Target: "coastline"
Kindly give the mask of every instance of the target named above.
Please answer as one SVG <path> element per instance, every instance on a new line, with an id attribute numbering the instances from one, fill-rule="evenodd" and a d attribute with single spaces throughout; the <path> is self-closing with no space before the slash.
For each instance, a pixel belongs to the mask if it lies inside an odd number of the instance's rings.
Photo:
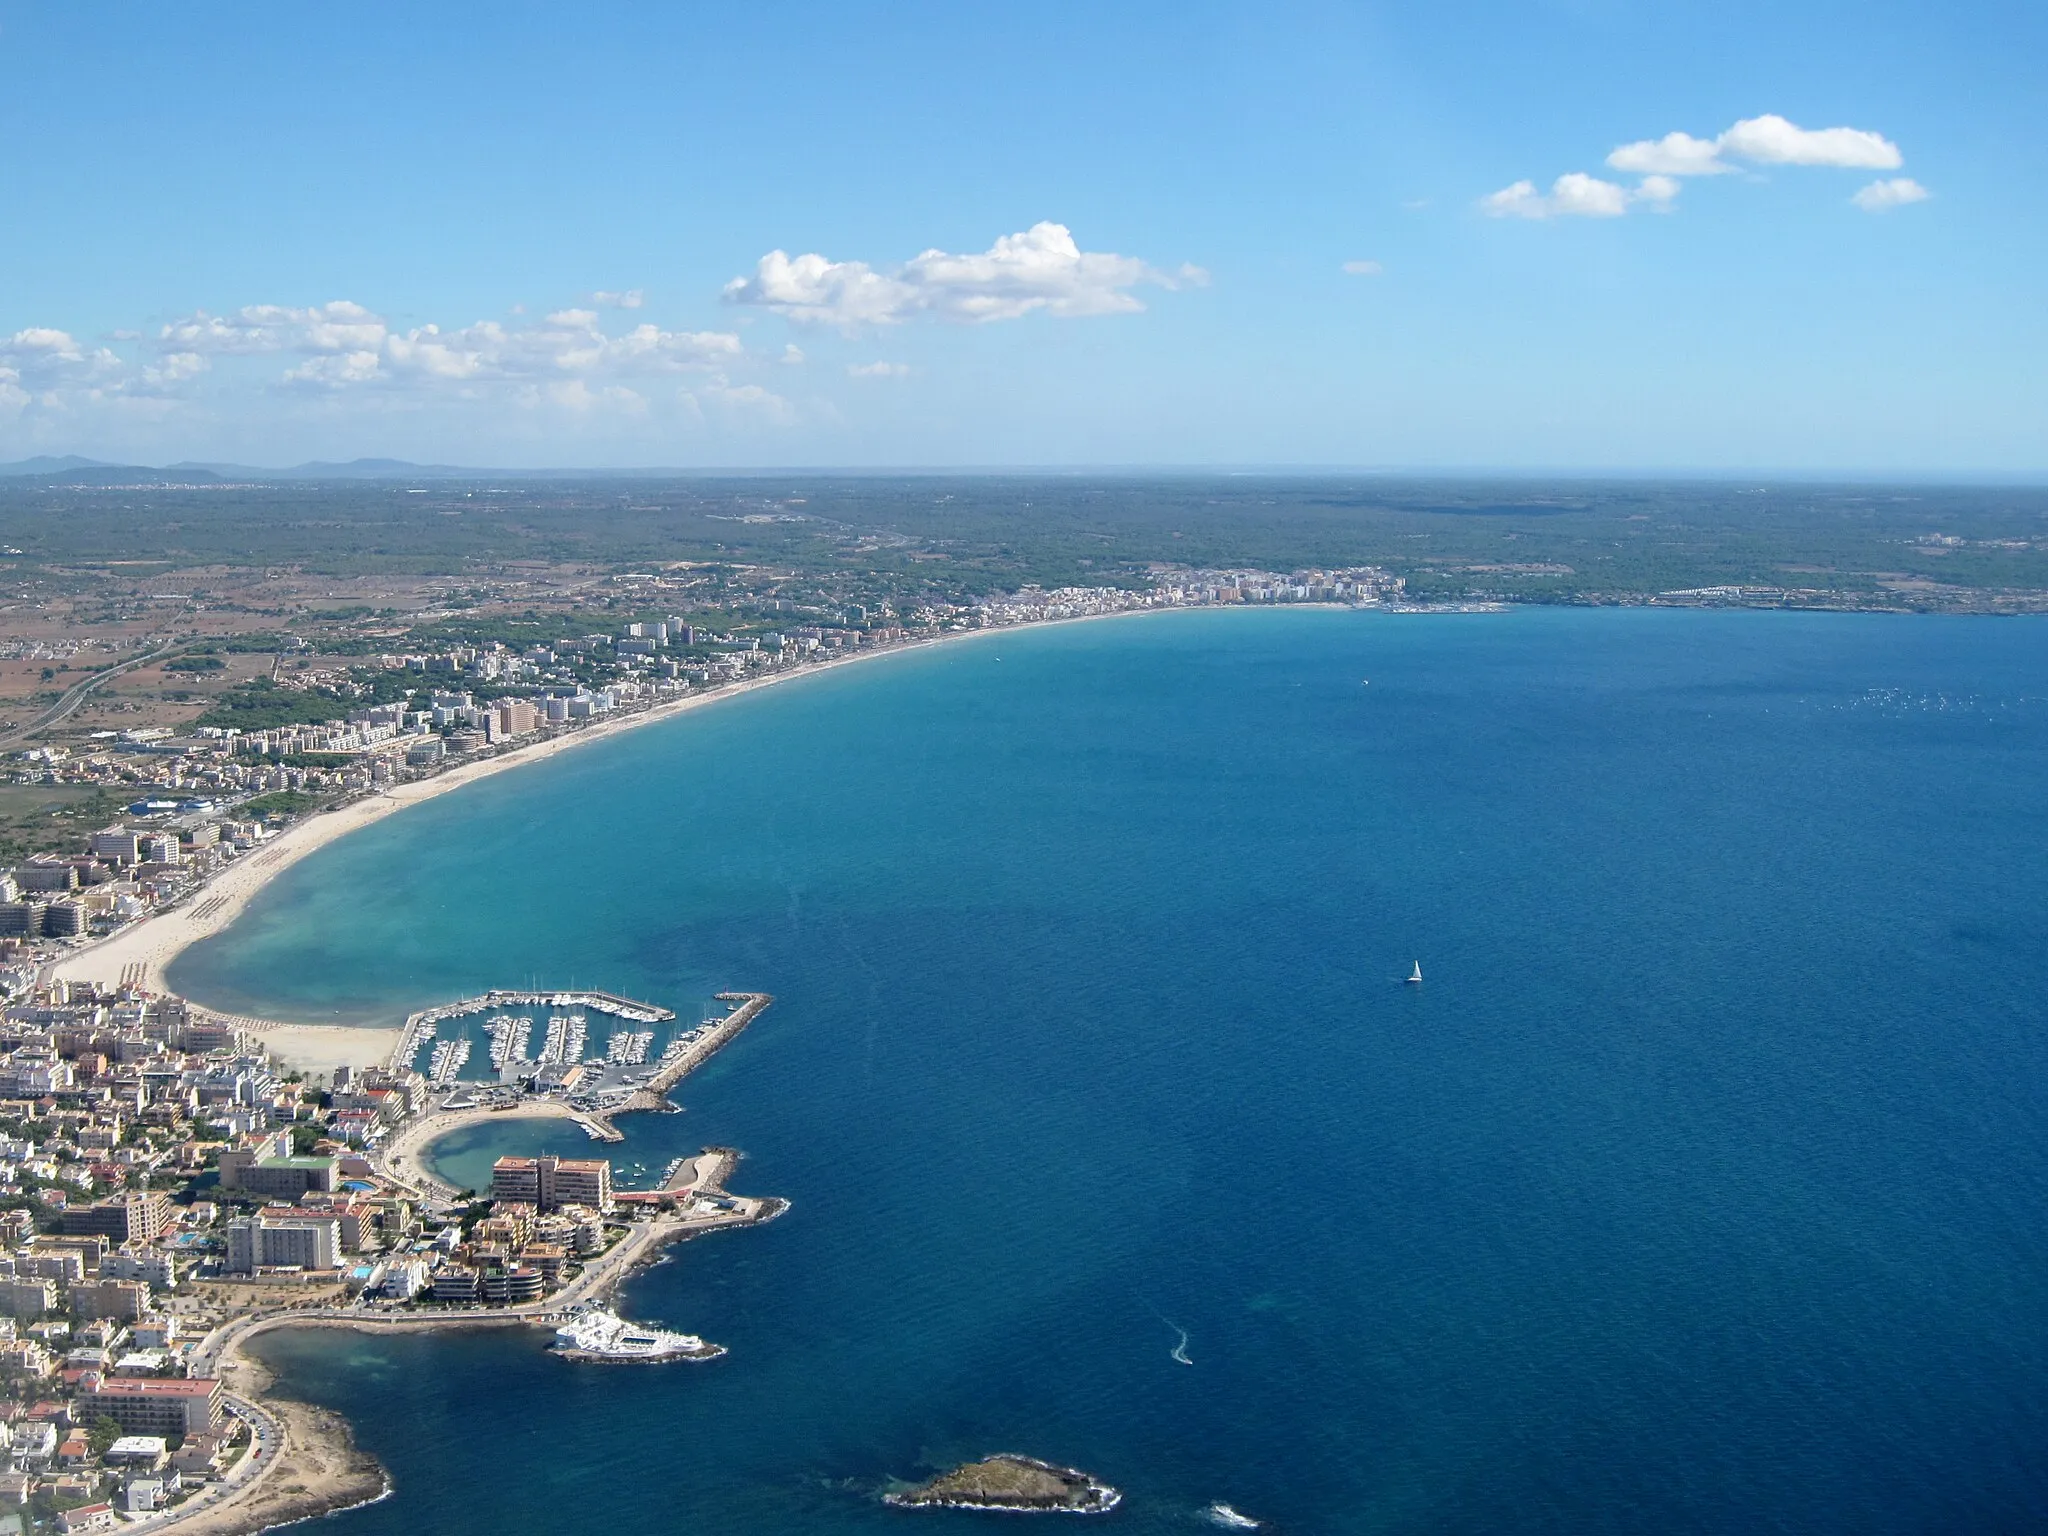
<path id="1" fill-rule="evenodd" d="M 1163 605 L 967 630 L 866 650 L 664 702 L 578 730 L 556 735 L 420 780 L 410 781 L 296 821 L 270 841 L 238 860 L 176 908 L 152 915 L 51 963 L 47 971 L 53 979 L 88 981 L 111 987 L 127 984 L 168 993 L 167 968 L 185 949 L 228 928 L 266 884 L 297 862 L 343 837 L 404 810 L 482 780 L 635 729 L 786 682 L 869 661 L 1017 631 L 1186 610 Z M 255 1017 L 223 1012 L 193 1001 L 196 1010 L 234 1024 L 262 1038 L 267 1050 L 295 1068 L 317 1071 L 378 1065 L 387 1055 L 400 1028 Z"/>
<path id="2" fill-rule="evenodd" d="M 343 1331 L 376 1334 L 404 1334 L 465 1329 L 551 1329 L 562 1310 L 594 1300 L 609 1300 L 629 1277 L 661 1259 L 670 1246 L 710 1232 L 774 1220 L 788 1208 L 786 1201 L 765 1197 L 754 1214 L 692 1219 L 665 1212 L 634 1223 L 632 1230 L 560 1293 L 543 1301 L 500 1310 L 381 1316 L 284 1309 L 241 1316 L 219 1329 L 202 1344 L 202 1356 L 226 1385 L 237 1414 L 266 1425 L 270 1457 L 204 1505 L 149 1524 L 150 1530 L 176 1528 L 182 1536 L 245 1536 L 375 1503 L 391 1494 L 395 1485 L 383 1465 L 356 1443 L 350 1423 L 337 1412 L 278 1393 L 275 1374 L 247 1347 L 263 1334 L 285 1330 Z M 709 1148 L 702 1156 L 718 1158 L 703 1186 L 721 1191 L 735 1164 L 732 1154 Z M 723 1357 L 725 1349 L 715 1346 L 702 1359 Z"/>
<path id="3" fill-rule="evenodd" d="M 458 1110 L 445 1110 L 408 1119 L 394 1137 L 376 1152 L 376 1161 L 391 1179 L 452 1199 L 462 1193 L 433 1171 L 425 1154 L 432 1144 L 457 1131 L 474 1125 L 520 1119 L 565 1119 L 582 1128 L 591 1117 L 558 1100 L 534 1098 L 503 1108 L 476 1107 Z"/>

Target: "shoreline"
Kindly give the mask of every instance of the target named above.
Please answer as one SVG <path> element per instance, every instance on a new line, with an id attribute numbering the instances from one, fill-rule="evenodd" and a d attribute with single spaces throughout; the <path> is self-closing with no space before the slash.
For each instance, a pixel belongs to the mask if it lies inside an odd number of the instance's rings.
<path id="1" fill-rule="evenodd" d="M 1194 609 L 1163 606 L 966 630 L 859 652 L 663 702 L 589 727 L 551 736 L 472 763 L 362 797 L 292 823 L 269 842 L 243 856 L 175 908 L 151 915 L 48 964 L 51 978 L 95 982 L 110 987 L 134 985 L 168 994 L 167 969 L 186 949 L 229 928 L 266 884 L 301 860 L 345 836 L 402 811 L 480 781 L 567 751 L 779 684 L 886 657 L 906 655 L 968 640 L 1027 630 Z M 194 1010 L 236 1025 L 262 1038 L 268 1052 L 304 1070 L 375 1066 L 382 1062 L 401 1026 L 378 1026 L 250 1016 L 225 1012 L 188 998 Z"/>
<path id="2" fill-rule="evenodd" d="M 642 1220 L 559 1295 L 514 1309 L 387 1316 L 281 1311 L 244 1316 L 209 1337 L 211 1370 L 221 1378 L 240 1417 L 264 1421 L 283 1447 L 271 1446 L 269 1459 L 203 1506 L 146 1523 L 150 1530 L 174 1528 L 183 1536 L 246 1536 L 380 1502 L 395 1493 L 396 1483 L 382 1463 L 358 1445 L 349 1421 L 336 1411 L 278 1392 L 276 1373 L 248 1346 L 265 1334 L 297 1329 L 397 1335 L 465 1329 L 549 1330 L 562 1309 L 598 1299 L 610 1304 L 627 1279 L 663 1260 L 672 1246 L 715 1231 L 773 1221 L 788 1209 L 787 1201 L 763 1196 L 757 1215 L 690 1220 L 668 1212 Z M 715 1170 L 703 1187 L 721 1190 L 737 1162 L 732 1154 L 709 1148 L 702 1156 L 720 1156 Z M 692 1364 L 723 1357 L 728 1351 L 715 1344 Z M 582 1364 L 572 1352 L 557 1352 L 566 1363 Z"/>
<path id="3" fill-rule="evenodd" d="M 439 1140 L 471 1126 L 510 1120 L 551 1119 L 568 1120 L 581 1129 L 592 1117 L 556 1099 L 526 1099 L 505 1108 L 475 1107 L 457 1110 L 441 1110 L 408 1119 L 390 1141 L 376 1150 L 373 1161 L 395 1181 L 415 1186 L 446 1200 L 460 1197 L 461 1191 L 434 1171 L 427 1152 Z"/>

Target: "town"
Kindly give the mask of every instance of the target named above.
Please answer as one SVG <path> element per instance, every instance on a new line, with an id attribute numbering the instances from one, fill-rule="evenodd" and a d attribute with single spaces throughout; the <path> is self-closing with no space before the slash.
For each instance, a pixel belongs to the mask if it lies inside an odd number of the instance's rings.
<path id="1" fill-rule="evenodd" d="M 264 1447 L 279 1439 L 266 1406 L 234 1389 L 222 1370 L 233 1347 L 268 1324 L 522 1321 L 558 1327 L 557 1346 L 577 1360 L 708 1359 L 721 1351 L 693 1336 L 629 1327 L 603 1308 L 610 1288 L 634 1265 L 676 1236 L 770 1219 L 781 1202 L 735 1197 L 723 1189 L 735 1155 L 717 1148 L 675 1162 L 649 1190 L 620 1190 L 605 1157 L 500 1157 L 487 1190 L 455 1190 L 423 1171 L 406 1177 L 385 1154 L 399 1141 L 429 1142 L 452 1115 L 487 1114 L 457 1085 L 434 1086 L 407 1065 L 337 1071 L 320 1084 L 283 1070 L 242 1032 L 172 996 L 59 982 L 35 984 L 0 1009 L 0 1452 L 0 1506 L 61 1532 L 111 1528 L 119 1520 L 217 1506 L 261 1475 Z M 769 1000 L 747 993 L 728 1017 L 680 1034 L 681 1048 L 663 1053 L 648 1086 L 660 1090 L 757 1014 Z M 630 1041 L 667 1012 L 604 995 Z M 445 1012 L 401 1034 L 394 1059 L 423 1050 Z M 533 1073 L 523 1080 L 536 1103 L 561 1087 Z"/>

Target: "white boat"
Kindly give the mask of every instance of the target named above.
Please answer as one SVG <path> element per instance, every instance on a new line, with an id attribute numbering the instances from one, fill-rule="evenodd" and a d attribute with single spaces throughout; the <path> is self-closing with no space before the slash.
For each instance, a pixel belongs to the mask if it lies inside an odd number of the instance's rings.
<path id="1" fill-rule="evenodd" d="M 575 1357 L 608 1361 L 653 1362 L 674 1359 L 704 1359 L 725 1352 L 717 1346 L 709 1345 L 700 1337 L 630 1324 L 607 1310 L 595 1307 L 574 1311 L 555 1331 L 555 1349 Z"/>
<path id="2" fill-rule="evenodd" d="M 1419 985 L 1423 979 L 1418 959 L 1414 964 L 1411 975 L 1405 978 L 1406 983 Z"/>

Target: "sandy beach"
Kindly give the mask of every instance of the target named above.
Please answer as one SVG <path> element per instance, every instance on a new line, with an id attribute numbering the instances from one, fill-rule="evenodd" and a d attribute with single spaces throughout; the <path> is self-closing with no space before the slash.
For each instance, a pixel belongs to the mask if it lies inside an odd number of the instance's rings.
<path id="1" fill-rule="evenodd" d="M 423 1156 L 425 1148 L 449 1134 L 472 1125 L 518 1119 L 565 1119 L 581 1128 L 589 1118 L 557 1099 L 529 1098 L 503 1109 L 477 1108 L 444 1111 L 408 1120 L 396 1135 L 376 1153 L 376 1161 L 390 1178 L 445 1195 L 459 1194 L 431 1171 Z"/>

